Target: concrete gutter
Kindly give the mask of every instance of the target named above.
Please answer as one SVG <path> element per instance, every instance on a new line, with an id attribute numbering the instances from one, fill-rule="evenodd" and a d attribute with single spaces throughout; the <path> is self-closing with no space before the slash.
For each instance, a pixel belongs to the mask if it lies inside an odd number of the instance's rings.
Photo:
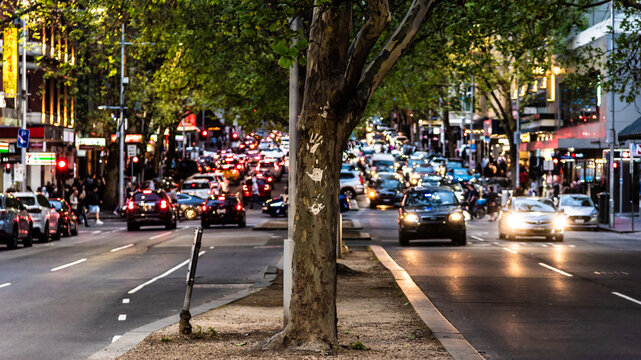
<path id="1" fill-rule="evenodd" d="M 420 289 L 405 270 L 397 264 L 381 246 L 375 245 L 370 245 L 369 247 L 381 263 L 392 272 L 395 280 L 419 316 L 445 348 L 455 360 L 480 360 L 484 359 L 478 352 L 440 312 Z"/>

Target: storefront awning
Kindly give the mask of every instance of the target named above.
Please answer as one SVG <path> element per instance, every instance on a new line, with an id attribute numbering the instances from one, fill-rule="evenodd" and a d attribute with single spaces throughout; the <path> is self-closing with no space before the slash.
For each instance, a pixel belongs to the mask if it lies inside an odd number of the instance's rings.
<path id="1" fill-rule="evenodd" d="M 618 139 L 620 141 L 626 140 L 641 139 L 641 117 L 629 125 L 619 132 Z"/>

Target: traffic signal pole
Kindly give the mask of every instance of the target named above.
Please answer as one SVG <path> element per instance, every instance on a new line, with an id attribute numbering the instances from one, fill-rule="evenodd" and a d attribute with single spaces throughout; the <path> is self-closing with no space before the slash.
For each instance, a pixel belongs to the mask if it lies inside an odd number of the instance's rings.
<path id="1" fill-rule="evenodd" d="M 118 187 L 118 209 L 121 209 L 124 202 L 124 153 L 125 155 L 124 146 L 125 142 L 124 111 L 124 78 L 125 34 L 125 26 L 123 22 L 121 29 L 121 66 L 120 89 L 120 114 L 118 136 L 119 134 L 119 164 Z"/>
<path id="2" fill-rule="evenodd" d="M 26 20 L 23 16 L 22 21 L 22 35 L 23 39 L 22 62 L 22 90 L 21 94 L 22 106 L 22 121 L 21 128 L 26 130 L 27 124 L 27 79 L 26 81 L 27 63 L 26 61 L 27 43 Z M 26 148 L 22 146 L 21 151 L 21 163 L 25 170 L 24 177 L 21 184 L 21 191 L 25 193 L 27 186 L 27 181 L 28 175 L 26 169 Z"/>

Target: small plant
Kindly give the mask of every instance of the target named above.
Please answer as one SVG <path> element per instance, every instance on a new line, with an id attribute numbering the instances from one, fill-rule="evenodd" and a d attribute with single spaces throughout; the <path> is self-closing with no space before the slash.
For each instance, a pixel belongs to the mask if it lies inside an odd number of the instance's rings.
<path id="1" fill-rule="evenodd" d="M 205 333 L 203 331 L 201 326 L 197 326 L 196 330 L 192 332 L 191 337 L 195 339 L 201 339 L 205 337 Z"/>
<path id="2" fill-rule="evenodd" d="M 354 350 L 369 350 L 369 348 L 364 345 L 360 340 L 360 336 L 357 335 L 357 341 L 355 342 L 350 342 L 349 347 L 350 348 Z"/>
<path id="3" fill-rule="evenodd" d="M 160 338 L 161 342 L 166 343 L 172 341 L 172 338 L 170 337 L 164 336 Z"/>
<path id="4" fill-rule="evenodd" d="M 243 346 L 247 345 L 247 342 L 243 342 L 235 344 L 235 346 Z"/>
<path id="5" fill-rule="evenodd" d="M 210 338 L 220 338 L 220 334 L 214 329 L 211 327 L 209 327 L 208 330 L 208 334 Z"/>

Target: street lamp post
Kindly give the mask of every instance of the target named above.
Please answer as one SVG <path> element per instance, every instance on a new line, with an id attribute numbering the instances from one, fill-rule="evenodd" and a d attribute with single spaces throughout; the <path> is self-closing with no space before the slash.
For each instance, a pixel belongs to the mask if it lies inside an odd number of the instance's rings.
<path id="1" fill-rule="evenodd" d="M 118 136 L 119 134 L 119 165 L 118 188 L 118 209 L 121 209 L 124 202 L 124 146 L 125 142 L 124 111 L 124 60 L 125 52 L 124 48 L 125 44 L 125 26 L 123 22 L 121 26 L 121 65 L 120 88 L 120 114 Z"/>
<path id="2" fill-rule="evenodd" d="M 615 124 L 615 110 L 614 106 L 615 96 L 614 91 L 610 90 L 610 99 L 611 103 L 610 106 L 611 113 L 609 137 L 609 160 L 608 164 L 609 168 L 609 187 L 610 193 L 608 206 L 609 208 L 609 227 L 614 227 L 615 214 L 614 197 L 615 186 L 614 181 L 614 170 L 613 166 L 614 162 L 614 147 L 616 139 Z M 614 5 L 612 0 L 610 4 L 611 38 L 609 44 L 612 53 L 614 50 Z"/>
<path id="3" fill-rule="evenodd" d="M 515 179 L 515 189 L 520 188 L 520 140 L 521 142 L 520 133 L 520 96 L 519 92 L 520 90 L 517 81 L 516 100 L 516 130 L 514 134 L 515 138 L 514 141 L 516 149 L 515 174 L 516 174 Z"/>

